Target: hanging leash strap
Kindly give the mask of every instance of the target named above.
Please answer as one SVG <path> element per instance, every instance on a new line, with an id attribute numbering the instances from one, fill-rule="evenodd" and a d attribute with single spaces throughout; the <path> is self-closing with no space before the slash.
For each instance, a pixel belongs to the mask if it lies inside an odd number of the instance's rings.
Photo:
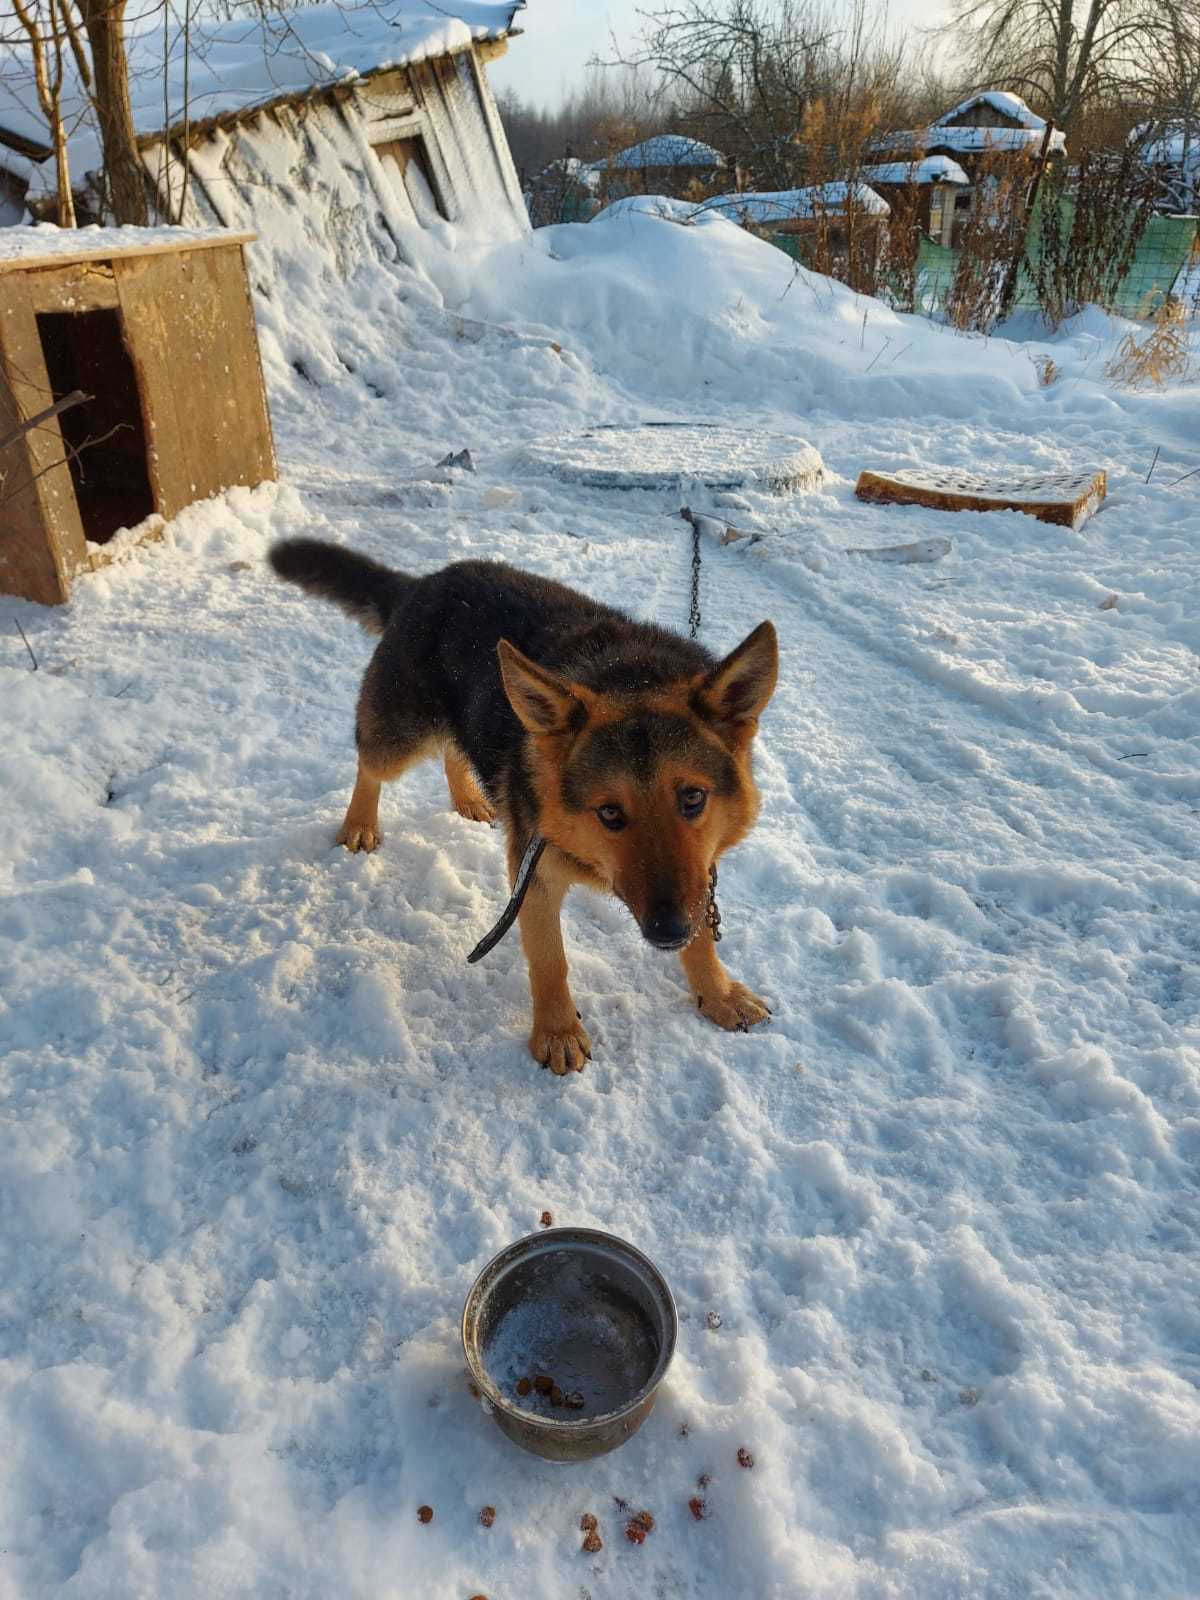
<path id="1" fill-rule="evenodd" d="M 685 507 L 680 514 L 690 525 L 692 545 L 691 568 L 691 592 L 689 618 L 689 637 L 697 639 L 701 623 L 700 595 L 701 555 L 701 520 Z M 716 893 L 718 877 L 715 861 L 709 868 L 709 894 L 705 919 L 715 944 L 721 940 L 721 915 L 717 904 Z"/>
<path id="2" fill-rule="evenodd" d="M 474 964 L 483 958 L 501 941 L 516 919 L 532 881 L 535 870 L 547 843 L 545 837 L 535 833 L 531 838 L 520 863 L 511 896 L 500 918 L 467 957 L 468 964 Z M 689 636 L 696 640 L 701 624 L 700 597 L 701 551 L 699 520 L 685 513 L 692 534 L 691 589 L 689 620 Z M 714 862 L 709 871 L 709 892 L 705 921 L 715 943 L 721 941 L 721 915 L 716 901 L 717 868 Z"/>
<path id="3" fill-rule="evenodd" d="M 490 952 L 509 930 L 517 916 L 533 878 L 534 872 L 547 843 L 546 839 L 539 834 L 533 834 L 520 863 L 511 896 L 500 918 L 487 935 L 481 940 L 467 957 L 468 964 L 474 964 Z"/>

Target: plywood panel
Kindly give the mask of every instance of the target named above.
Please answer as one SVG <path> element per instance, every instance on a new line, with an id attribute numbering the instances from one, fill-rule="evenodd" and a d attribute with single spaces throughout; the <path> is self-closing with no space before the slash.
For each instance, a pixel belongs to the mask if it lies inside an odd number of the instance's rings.
<path id="1" fill-rule="evenodd" d="M 190 503 L 239 484 L 252 486 L 275 476 L 274 450 L 247 279 L 240 245 L 226 249 L 183 254 L 146 261 L 131 258 L 114 261 L 129 347 L 138 368 L 151 447 L 151 469 L 160 512 L 169 519 Z"/>
<path id="2" fill-rule="evenodd" d="M 112 266 L 108 262 L 90 261 L 75 263 L 65 267 L 41 268 L 27 272 L 25 280 L 35 312 L 77 312 L 114 309 L 119 305 Z"/>
<path id="3" fill-rule="evenodd" d="M 0 589 L 48 604 L 61 603 L 67 596 L 71 574 L 86 565 L 86 548 L 64 444 L 57 419 L 51 419 L 8 449 L 0 461 L 0 470 L 6 475 L 0 514 Z M 24 276 L 14 275 L 5 282 L 0 308 L 0 432 L 46 408 L 53 398 L 37 331 L 34 309 Z"/>

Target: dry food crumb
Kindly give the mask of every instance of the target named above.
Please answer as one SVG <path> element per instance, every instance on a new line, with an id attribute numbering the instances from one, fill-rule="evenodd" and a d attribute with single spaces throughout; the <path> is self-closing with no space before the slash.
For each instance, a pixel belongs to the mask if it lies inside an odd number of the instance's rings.
<path id="1" fill-rule="evenodd" d="M 644 1510 L 635 1514 L 631 1520 L 632 1524 L 637 1526 L 647 1533 L 653 1531 L 655 1524 L 653 1516 L 649 1511 Z"/>
<path id="2" fill-rule="evenodd" d="M 585 1513 L 581 1516 L 580 1523 L 580 1530 L 586 1532 L 592 1532 L 596 1530 L 598 1526 L 597 1518 L 592 1513 Z"/>
<path id="3" fill-rule="evenodd" d="M 703 1473 L 697 1477 L 697 1487 L 702 1489 L 707 1488 L 711 1481 L 711 1475 L 707 1473 Z"/>
<path id="4" fill-rule="evenodd" d="M 579 1391 L 569 1391 L 563 1398 L 563 1403 L 568 1409 L 577 1410 L 584 1409 L 585 1401 L 583 1394 Z"/>
<path id="5" fill-rule="evenodd" d="M 695 1520 L 703 1520 L 707 1514 L 707 1508 L 706 1503 L 703 1498 L 697 1496 L 690 1499 L 688 1503 L 689 1510 Z"/>
<path id="6" fill-rule="evenodd" d="M 493 1506 L 487 1505 L 480 1510 L 479 1516 L 479 1520 L 483 1527 L 487 1528 L 491 1528 L 494 1523 L 496 1515 L 496 1511 Z"/>
<path id="7" fill-rule="evenodd" d="M 541 1227 L 549 1227 L 553 1225 L 553 1214 L 548 1210 L 544 1210 L 539 1218 Z"/>
<path id="8" fill-rule="evenodd" d="M 978 1402 L 980 1398 L 979 1391 L 973 1388 L 969 1388 L 961 1391 L 959 1395 L 960 1403 L 968 1407 L 974 1407 Z"/>
<path id="9" fill-rule="evenodd" d="M 525 1398 L 531 1391 L 533 1386 L 527 1377 L 522 1377 L 517 1382 L 515 1388 L 518 1395 Z"/>
<path id="10" fill-rule="evenodd" d="M 586 1535 L 580 1548 L 587 1553 L 595 1553 L 603 1549 L 603 1542 L 598 1532 L 592 1528 Z"/>
<path id="11" fill-rule="evenodd" d="M 432 1508 L 427 1505 L 423 1505 L 418 1508 L 417 1512 L 418 1520 L 423 1524 L 428 1524 L 433 1518 L 434 1513 Z"/>
<path id="12" fill-rule="evenodd" d="M 550 1394 L 553 1387 L 553 1380 L 548 1376 L 544 1374 L 540 1374 L 535 1376 L 532 1384 L 539 1394 L 546 1395 Z"/>
<path id="13" fill-rule="evenodd" d="M 740 1447 L 737 1453 L 737 1459 L 739 1466 L 748 1469 L 754 1467 L 754 1458 L 750 1451 L 744 1447 Z"/>
<path id="14" fill-rule="evenodd" d="M 635 1520 L 631 1520 L 625 1528 L 625 1537 L 629 1542 L 639 1545 L 645 1543 L 646 1531 Z"/>
<path id="15" fill-rule="evenodd" d="M 707 1327 L 711 1330 L 719 1329 L 722 1325 L 722 1319 L 719 1313 L 714 1310 L 709 1310 L 706 1316 Z"/>

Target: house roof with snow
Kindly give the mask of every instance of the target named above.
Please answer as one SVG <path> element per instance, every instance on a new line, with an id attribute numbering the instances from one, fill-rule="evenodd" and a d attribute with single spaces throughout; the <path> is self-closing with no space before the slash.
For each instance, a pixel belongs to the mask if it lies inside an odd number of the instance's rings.
<path id="1" fill-rule="evenodd" d="M 950 157 L 940 154 L 921 159 L 880 164 L 863 169 L 863 177 L 870 184 L 898 185 L 910 183 L 920 185 L 940 183 L 968 186 L 971 182 L 964 169 Z"/>
<path id="2" fill-rule="evenodd" d="M 166 41 L 162 26 L 132 32 L 127 39 L 134 127 L 140 137 L 152 137 L 187 120 L 192 125 L 318 92 L 381 72 L 464 51 L 480 42 L 498 40 L 513 32 L 513 19 L 526 0 L 389 0 L 358 5 L 348 1 L 214 23 L 192 22 L 189 49 L 185 49 L 183 30 L 169 23 Z M 0 79 L 0 163 L 13 170 L 8 148 L 36 160 L 51 155 L 51 135 L 38 104 L 31 73 L 11 51 Z M 72 170 L 78 176 L 100 165 L 100 145 L 89 102 L 72 74 L 62 96 Z M 23 70 L 10 70 L 17 59 Z"/>
<path id="3" fill-rule="evenodd" d="M 1138 146 L 1141 160 L 1147 165 L 1181 167 L 1186 163 L 1188 167 L 1200 169 L 1200 123 L 1185 124 L 1182 120 L 1164 123 L 1147 122 L 1136 126 L 1129 135 L 1129 143 Z"/>
<path id="4" fill-rule="evenodd" d="M 712 197 L 697 208 L 699 212 L 720 213 L 736 221 L 761 226 L 813 218 L 819 215 L 837 215 L 853 209 L 884 218 L 891 211 L 887 201 L 868 185 L 861 183 L 831 182 L 823 185 L 773 192 L 735 192 Z"/>
<path id="5" fill-rule="evenodd" d="M 620 151 L 610 158 L 593 163 L 596 171 L 680 167 L 723 168 L 726 164 L 724 156 L 713 147 L 695 139 L 675 134 L 660 134 Z"/>
<path id="6" fill-rule="evenodd" d="M 987 90 L 973 94 L 933 122 L 932 126 L 937 128 L 953 124 L 960 118 L 981 107 L 986 107 L 1000 115 L 1015 127 L 1039 131 L 1045 128 L 1045 121 L 1035 113 L 1021 97 L 1011 92 L 995 90 Z"/>

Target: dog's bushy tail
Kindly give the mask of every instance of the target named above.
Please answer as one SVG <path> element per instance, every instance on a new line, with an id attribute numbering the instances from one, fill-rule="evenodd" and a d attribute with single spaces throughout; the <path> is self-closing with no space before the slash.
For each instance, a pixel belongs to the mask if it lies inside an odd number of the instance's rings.
<path id="1" fill-rule="evenodd" d="M 381 633 L 402 594 L 414 580 L 362 555 L 323 541 L 298 538 L 277 542 L 269 552 L 269 561 L 277 575 L 316 596 L 331 601 L 370 633 Z"/>

